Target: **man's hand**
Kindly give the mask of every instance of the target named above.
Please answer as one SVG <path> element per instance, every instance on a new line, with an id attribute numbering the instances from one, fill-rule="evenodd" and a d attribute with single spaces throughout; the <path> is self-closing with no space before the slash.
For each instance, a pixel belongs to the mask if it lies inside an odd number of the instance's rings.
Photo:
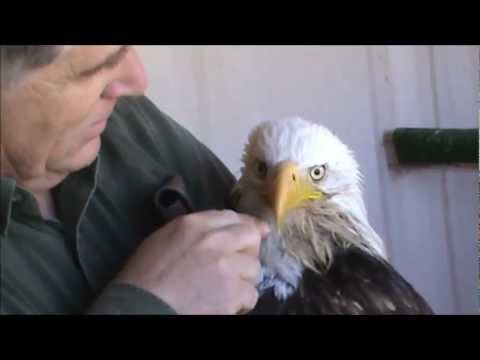
<path id="1" fill-rule="evenodd" d="M 116 280 L 126 282 L 152 292 L 181 314 L 234 314 L 251 310 L 255 305 L 258 299 L 255 283 L 260 267 L 258 256 L 261 238 L 269 233 L 268 225 L 247 215 L 239 214 L 229 210 L 219 211 L 212 210 L 180 217 L 150 235 L 139 247 Z"/>

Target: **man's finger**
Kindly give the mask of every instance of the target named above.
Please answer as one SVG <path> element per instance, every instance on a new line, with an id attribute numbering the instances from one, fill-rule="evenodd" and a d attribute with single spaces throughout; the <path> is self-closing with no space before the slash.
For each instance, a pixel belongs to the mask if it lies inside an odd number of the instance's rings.
<path id="1" fill-rule="evenodd" d="M 247 282 L 242 282 L 239 287 L 239 299 L 242 299 L 239 303 L 238 309 L 235 313 L 239 315 L 247 313 L 253 309 L 256 305 L 258 301 L 258 296 L 259 298 L 258 292 L 254 286 Z"/>
<path id="2" fill-rule="evenodd" d="M 221 228 L 220 230 L 215 231 L 215 236 L 211 238 L 211 247 L 221 249 L 226 254 L 230 254 L 238 252 L 242 252 L 257 256 L 259 255 L 260 244 L 262 237 L 262 233 L 258 226 L 253 226 L 246 224 L 236 224 Z"/>
<path id="3" fill-rule="evenodd" d="M 230 273 L 238 275 L 242 279 L 254 285 L 256 281 L 261 268 L 260 262 L 258 257 L 250 255 L 246 253 L 242 252 L 238 252 L 225 257 L 221 260 L 228 266 L 228 270 Z"/>

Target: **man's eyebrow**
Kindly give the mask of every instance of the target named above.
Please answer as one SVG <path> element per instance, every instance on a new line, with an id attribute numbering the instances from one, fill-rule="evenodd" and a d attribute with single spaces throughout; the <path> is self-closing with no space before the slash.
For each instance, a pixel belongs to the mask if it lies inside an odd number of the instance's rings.
<path id="1" fill-rule="evenodd" d="M 110 68 L 116 66 L 125 56 L 131 46 L 125 45 L 106 57 L 105 59 L 98 64 L 88 69 L 82 71 L 76 76 L 79 78 L 84 78 L 89 77 L 93 75 L 101 70 L 106 68 Z"/>

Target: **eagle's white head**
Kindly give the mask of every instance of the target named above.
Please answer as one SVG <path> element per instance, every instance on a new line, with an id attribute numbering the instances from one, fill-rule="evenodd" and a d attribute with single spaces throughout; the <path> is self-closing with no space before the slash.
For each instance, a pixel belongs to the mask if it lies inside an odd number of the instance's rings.
<path id="1" fill-rule="evenodd" d="M 263 269 L 258 280 L 258 288 L 262 290 L 273 286 L 277 297 L 286 298 L 296 287 L 304 269 L 308 268 L 318 272 L 326 271 L 331 264 L 336 248 L 356 246 L 373 255 L 386 258 L 385 248 L 382 241 L 369 224 L 361 192 L 361 176 L 358 165 L 351 151 L 334 135 L 326 128 L 297 117 L 261 123 L 252 131 L 245 146 L 241 176 L 233 192 L 237 211 L 257 216 L 270 223 L 273 231 L 261 244 L 260 257 Z"/>

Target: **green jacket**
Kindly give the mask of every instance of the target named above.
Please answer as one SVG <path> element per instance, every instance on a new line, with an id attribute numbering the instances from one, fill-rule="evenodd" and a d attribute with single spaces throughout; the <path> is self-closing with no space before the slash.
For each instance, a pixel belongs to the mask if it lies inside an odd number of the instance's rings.
<path id="1" fill-rule="evenodd" d="M 91 166 L 69 176 L 53 191 L 60 221 L 46 221 L 42 219 L 35 200 L 30 193 L 16 186 L 14 179 L 1 176 L 0 222 L 0 313 L 7 314 L 139 314 L 175 314 L 174 310 L 151 293 L 129 285 L 111 282 L 134 249 L 150 234 L 168 221 L 184 212 L 226 208 L 228 197 L 235 180 L 233 176 L 215 155 L 188 132 L 159 110 L 146 97 L 122 98 L 117 105 L 102 136 L 102 145 L 98 158 Z"/>

